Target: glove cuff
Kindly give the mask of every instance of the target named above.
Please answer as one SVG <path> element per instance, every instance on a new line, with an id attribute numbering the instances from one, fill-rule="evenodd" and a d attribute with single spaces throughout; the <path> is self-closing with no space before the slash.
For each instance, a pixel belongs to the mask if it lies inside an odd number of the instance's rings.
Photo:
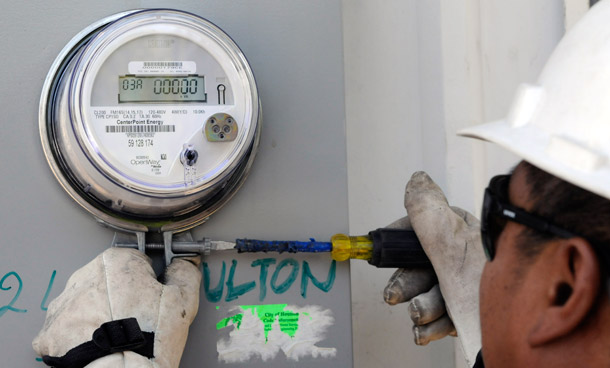
<path id="1" fill-rule="evenodd" d="M 43 362 L 50 366 L 58 368 L 81 368 L 95 360 L 113 353 L 121 352 L 129 350 L 144 356 L 150 359 L 154 357 L 154 333 L 150 332 L 142 332 L 136 319 L 134 318 L 128 318 L 104 323 L 97 329 L 93 333 L 92 340 L 79 345 L 67 352 L 64 356 L 60 357 L 43 356 Z"/>

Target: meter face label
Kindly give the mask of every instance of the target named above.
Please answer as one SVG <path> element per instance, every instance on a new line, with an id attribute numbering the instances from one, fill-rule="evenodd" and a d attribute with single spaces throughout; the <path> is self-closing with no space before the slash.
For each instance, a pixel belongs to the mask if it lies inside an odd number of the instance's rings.
<path id="1" fill-rule="evenodd" d="M 128 172 L 137 179 L 148 182 L 153 180 L 159 184 L 168 185 L 183 183 L 186 179 L 185 175 L 192 175 L 193 168 L 185 166 L 180 160 L 186 144 L 192 145 L 198 154 L 196 169 L 198 173 L 211 173 L 225 160 L 236 142 L 210 142 L 205 139 L 204 125 L 210 116 L 220 111 L 227 111 L 226 107 L 212 106 L 205 109 L 188 105 L 139 105 L 126 108 L 122 106 L 113 106 L 97 107 L 93 109 L 94 134 L 97 138 L 99 153 L 113 166 L 119 171 Z"/>
<path id="2" fill-rule="evenodd" d="M 215 56 L 191 40 L 176 36 L 155 34 L 132 39 L 107 53 L 97 72 L 92 88 L 88 107 L 83 119 L 89 142 L 98 157 L 114 172 L 137 185 L 141 183 L 150 187 L 183 187 L 213 179 L 229 165 L 232 157 L 242 142 L 239 138 L 213 141 L 207 138 L 205 130 L 206 123 L 213 115 L 221 113 L 230 116 L 236 122 L 234 132 L 246 132 L 243 106 L 236 106 L 232 80 Z M 184 155 L 189 146 L 197 160 L 185 160 Z"/>

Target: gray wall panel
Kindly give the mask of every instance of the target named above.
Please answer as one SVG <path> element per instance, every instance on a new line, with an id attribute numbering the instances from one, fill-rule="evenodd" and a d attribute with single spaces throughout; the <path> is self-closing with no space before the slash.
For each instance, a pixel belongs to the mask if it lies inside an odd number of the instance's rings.
<path id="1" fill-rule="evenodd" d="M 8 305 L 26 312 L 2 309 L 0 319 L 2 366 L 13 367 L 40 366 L 30 345 L 45 320 L 41 305 L 53 270 L 57 272 L 48 300 L 58 295 L 70 274 L 110 245 L 113 232 L 100 226 L 71 200 L 55 180 L 43 156 L 38 133 L 38 101 L 45 76 L 56 55 L 73 36 L 90 23 L 116 12 L 139 7 L 170 7 L 190 11 L 211 20 L 230 34 L 247 56 L 255 73 L 263 106 L 263 130 L 259 154 L 247 182 L 229 204 L 193 232 L 197 239 L 204 236 L 228 241 L 240 237 L 272 239 L 327 239 L 334 233 L 347 231 L 347 188 L 343 68 L 340 1 L 109 1 L 31 1 L 6 3 L 0 15 L 0 100 L 2 104 L 0 147 L 2 158 L 0 165 L 0 235 L 0 278 L 6 276 L 0 291 L 0 307 Z M 304 358 L 295 363 L 278 354 L 277 360 L 252 359 L 251 366 L 351 366 L 351 343 L 349 269 L 348 264 L 339 264 L 334 285 L 328 294 L 310 286 L 307 300 L 299 294 L 300 275 L 287 292 L 279 295 L 269 290 L 264 303 L 287 303 L 293 305 L 319 305 L 333 310 L 335 322 L 320 345 L 336 347 L 339 351 L 334 359 Z M 227 334 L 227 330 L 209 330 L 219 313 L 231 303 L 211 303 L 202 295 L 200 313 L 193 325 L 182 367 L 214 366 L 216 341 Z M 250 266 L 256 256 L 216 255 L 208 260 L 211 268 L 237 258 L 241 267 L 238 272 L 241 282 L 258 281 L 258 269 Z M 322 256 L 293 256 L 300 265 L 306 260 L 323 280 L 330 266 L 329 258 Z M 236 305 L 261 303 L 256 289 L 232 303 Z M 278 263 L 288 256 L 277 256 Z M 20 288 L 19 297 L 11 304 Z"/>

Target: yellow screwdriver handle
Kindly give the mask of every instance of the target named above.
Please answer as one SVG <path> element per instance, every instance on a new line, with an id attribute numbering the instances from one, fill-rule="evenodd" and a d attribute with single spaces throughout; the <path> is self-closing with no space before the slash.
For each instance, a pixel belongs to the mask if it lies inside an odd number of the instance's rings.
<path id="1" fill-rule="evenodd" d="M 332 258 L 337 261 L 344 261 L 348 259 L 354 259 L 371 260 L 373 253 L 373 241 L 367 236 L 350 236 L 342 234 L 337 234 L 331 237 L 332 249 Z"/>

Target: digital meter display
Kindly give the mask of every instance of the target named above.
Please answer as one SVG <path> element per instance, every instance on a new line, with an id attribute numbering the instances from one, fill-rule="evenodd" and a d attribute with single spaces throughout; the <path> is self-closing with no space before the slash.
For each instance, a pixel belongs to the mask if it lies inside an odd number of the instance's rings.
<path id="1" fill-rule="evenodd" d="M 183 230 L 202 222 L 227 201 L 241 185 L 252 163 L 259 140 L 261 112 L 255 80 L 247 60 L 233 40 L 214 24 L 193 14 L 169 9 L 148 9 L 121 13 L 102 20 L 77 35 L 63 50 L 50 71 L 41 100 L 41 132 L 45 154 L 56 176 L 72 197 L 97 217 L 115 227 L 132 230 L 142 225 L 167 230 Z"/>
<path id="2" fill-rule="evenodd" d="M 151 102 L 207 102 L 207 95 L 205 92 L 204 76 L 133 76 L 127 75 L 119 77 L 119 103 L 142 102 L 140 103 Z"/>

